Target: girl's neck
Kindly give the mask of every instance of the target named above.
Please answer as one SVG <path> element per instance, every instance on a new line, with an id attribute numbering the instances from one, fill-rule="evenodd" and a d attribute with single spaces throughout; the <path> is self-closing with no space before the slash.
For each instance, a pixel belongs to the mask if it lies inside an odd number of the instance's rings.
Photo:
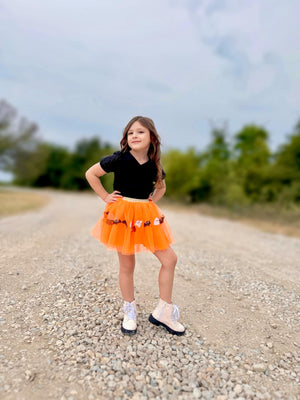
<path id="1" fill-rule="evenodd" d="M 131 149 L 130 152 L 139 162 L 145 162 L 149 160 L 148 154 L 148 150 L 135 151 Z"/>

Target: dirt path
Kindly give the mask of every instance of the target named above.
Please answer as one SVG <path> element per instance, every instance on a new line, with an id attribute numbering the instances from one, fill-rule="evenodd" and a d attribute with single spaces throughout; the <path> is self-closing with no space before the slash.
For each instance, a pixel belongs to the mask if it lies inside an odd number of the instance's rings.
<path id="1" fill-rule="evenodd" d="M 228 356 L 242 354 L 244 358 L 244 371 L 249 366 L 250 383 L 264 384 L 268 391 L 281 389 L 286 395 L 297 396 L 299 353 L 300 344 L 299 333 L 300 239 L 265 233 L 240 223 L 193 214 L 163 209 L 176 239 L 173 247 L 179 258 L 174 282 L 173 301 L 180 309 L 180 321 L 207 347 Z M 50 287 L 78 276 L 104 278 L 112 282 L 112 286 L 106 290 L 119 297 L 117 256 L 112 252 L 108 251 L 88 233 L 103 211 L 104 205 L 94 194 L 75 194 L 43 190 L 51 200 L 47 206 L 41 210 L 1 219 L 0 224 L 1 251 L 0 256 L 1 307 L 0 318 L 1 335 L 0 354 L 0 396 L 5 399 L 34 399 L 33 390 L 39 391 L 39 399 L 64 398 L 53 388 L 66 384 L 68 378 L 56 375 L 54 366 L 49 367 L 47 341 L 40 330 L 41 310 Z M 150 254 L 138 254 L 135 275 L 136 298 L 141 312 L 151 312 L 158 298 L 157 280 L 159 269 L 158 261 Z M 253 366 L 262 364 L 268 365 L 268 372 L 259 378 Z M 40 369 L 39 380 L 30 375 L 35 368 Z M 78 389 L 68 398 L 80 398 Z"/>

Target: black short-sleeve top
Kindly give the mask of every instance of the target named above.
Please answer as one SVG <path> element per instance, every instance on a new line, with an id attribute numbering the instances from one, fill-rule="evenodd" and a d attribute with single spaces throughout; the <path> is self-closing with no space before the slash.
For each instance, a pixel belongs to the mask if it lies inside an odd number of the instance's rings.
<path id="1" fill-rule="evenodd" d="M 117 151 L 112 154 L 101 159 L 100 165 L 105 172 L 114 172 L 114 181 L 113 188 L 121 193 L 121 196 L 142 199 L 147 199 L 154 189 L 154 185 L 156 178 L 157 170 L 154 161 L 150 159 L 141 165 L 129 151 L 125 152 Z M 164 179 L 166 175 L 165 171 L 162 169 L 162 178 Z"/>

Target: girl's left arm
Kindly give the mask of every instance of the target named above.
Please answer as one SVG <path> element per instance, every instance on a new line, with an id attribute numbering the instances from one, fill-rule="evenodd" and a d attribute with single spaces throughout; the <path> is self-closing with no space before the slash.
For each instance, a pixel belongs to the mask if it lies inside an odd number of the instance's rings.
<path id="1" fill-rule="evenodd" d="M 155 188 L 155 189 L 151 195 L 150 194 L 149 199 L 153 201 L 155 203 L 159 201 L 163 196 L 165 194 L 166 188 L 165 180 L 162 180 L 162 187 L 160 188 Z"/>

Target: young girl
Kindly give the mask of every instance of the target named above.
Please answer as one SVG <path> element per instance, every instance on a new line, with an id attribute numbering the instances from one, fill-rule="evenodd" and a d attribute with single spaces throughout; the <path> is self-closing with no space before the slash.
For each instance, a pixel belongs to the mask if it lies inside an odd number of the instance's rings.
<path id="1" fill-rule="evenodd" d="M 155 203 L 164 195 L 166 188 L 164 179 L 166 175 L 160 163 L 160 139 L 153 122 L 149 117 L 136 116 L 130 120 L 123 132 L 123 137 L 120 143 L 121 150 L 103 158 L 87 170 L 85 176 L 93 190 L 107 203 L 103 214 L 91 231 L 92 235 L 110 249 L 117 249 L 119 261 L 119 284 L 124 302 L 123 304 L 124 318 L 120 328 L 124 334 L 133 335 L 137 331 L 133 276 L 135 265 L 135 253 L 143 251 L 151 251 L 161 263 L 161 268 L 159 274 L 159 289 L 160 299 L 155 309 L 149 317 L 151 324 L 164 326 L 170 334 L 183 335 L 185 331 L 184 326 L 177 321 L 179 317 L 179 308 L 171 302 L 175 266 L 177 261 L 176 255 L 170 246 L 173 241 L 172 233 L 162 212 Z M 114 172 L 114 191 L 109 195 L 98 178 L 110 172 Z"/>

